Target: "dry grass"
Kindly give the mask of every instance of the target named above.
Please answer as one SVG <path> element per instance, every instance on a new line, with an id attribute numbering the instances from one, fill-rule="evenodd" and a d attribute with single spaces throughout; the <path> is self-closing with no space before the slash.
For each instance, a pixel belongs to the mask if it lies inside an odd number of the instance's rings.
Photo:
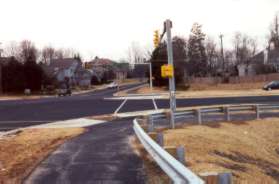
<path id="1" fill-rule="evenodd" d="M 36 166 L 39 163 L 49 154 L 65 141 L 82 133 L 85 130 L 81 128 L 69 128 L 65 129 L 27 129 L 15 135 L 7 137 L 0 139 L 0 184 L 14 184 L 21 183 L 22 179 L 28 175 Z"/>
<path id="2" fill-rule="evenodd" d="M 173 130 L 168 130 L 164 132 L 166 145 L 178 146 L 180 145 L 185 146 L 187 158 L 186 158 L 187 166 L 196 173 L 209 172 L 221 172 L 228 171 L 233 173 L 234 181 L 236 183 L 279 183 L 279 119 L 269 119 L 256 121 L 232 123 L 210 124 L 203 126 L 199 126 L 195 125 L 191 126 L 185 126 L 184 128 Z"/>
<path id="3" fill-rule="evenodd" d="M 261 90 L 264 84 L 265 83 L 247 83 L 243 84 L 228 84 L 208 85 L 204 85 L 194 84 L 187 90 L 183 90 L 177 89 L 176 94 L 177 98 L 191 98 L 210 97 L 223 97 L 244 96 L 259 96 L 274 95 L 278 95 L 278 90 L 268 91 Z M 167 88 L 163 88 L 155 87 L 153 91 L 153 93 L 163 93 L 164 97 L 168 98 L 168 90 Z M 138 94 L 146 94 L 151 93 L 150 88 L 148 87 L 144 87 L 139 89 L 135 92 Z"/>
<path id="4" fill-rule="evenodd" d="M 131 138 L 130 139 L 130 144 L 137 155 L 141 157 L 143 161 L 144 169 L 147 176 L 147 180 L 146 183 L 151 184 L 172 183 L 169 181 L 171 181 L 164 173 L 152 158 L 145 150 L 144 148 L 139 141 L 139 140 L 134 137 L 133 137 Z"/>

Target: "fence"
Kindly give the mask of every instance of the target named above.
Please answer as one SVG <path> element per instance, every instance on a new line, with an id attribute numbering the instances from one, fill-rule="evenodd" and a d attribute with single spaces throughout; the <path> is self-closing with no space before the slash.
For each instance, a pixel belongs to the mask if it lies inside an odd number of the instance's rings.
<path id="1" fill-rule="evenodd" d="M 143 130 L 139 125 L 136 118 L 134 121 L 134 130 L 138 138 L 146 150 L 153 158 L 166 174 L 171 178 L 174 183 L 204 183 L 204 181 L 188 169 L 183 165 L 184 153 L 183 158 L 180 162 L 167 152 L 163 149 L 162 136 L 157 136 L 157 138 L 152 138 L 146 134 Z M 195 118 L 198 124 L 203 124 L 203 116 L 205 116 L 213 114 L 222 115 L 226 121 L 231 121 L 232 114 L 237 113 L 252 112 L 255 119 L 259 119 L 263 113 L 272 113 L 277 110 L 279 110 L 279 104 L 255 104 L 251 105 L 241 105 L 227 106 L 213 107 L 194 109 L 184 110 L 175 112 L 175 119 L 186 118 Z M 155 121 L 159 121 L 169 118 L 169 113 L 157 113 L 149 116 L 147 120 L 148 124 L 147 131 L 153 132 L 155 128 Z M 216 183 L 221 184 L 232 184 L 232 175 L 229 173 L 219 173 L 221 174 L 214 175 Z M 201 177 L 207 181 L 206 177 Z M 156 139 L 157 143 L 154 141 Z"/>

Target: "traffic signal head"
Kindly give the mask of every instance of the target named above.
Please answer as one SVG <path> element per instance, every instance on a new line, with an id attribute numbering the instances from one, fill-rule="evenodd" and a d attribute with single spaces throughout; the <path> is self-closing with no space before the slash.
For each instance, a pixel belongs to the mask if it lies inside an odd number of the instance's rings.
<path id="1" fill-rule="evenodd" d="M 160 41 L 159 35 L 159 32 L 160 31 L 156 30 L 154 32 L 154 37 L 153 42 L 156 49 L 159 45 Z"/>

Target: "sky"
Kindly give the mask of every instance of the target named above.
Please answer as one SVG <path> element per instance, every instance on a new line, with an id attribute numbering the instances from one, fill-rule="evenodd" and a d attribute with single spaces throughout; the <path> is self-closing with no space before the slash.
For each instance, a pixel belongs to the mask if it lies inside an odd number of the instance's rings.
<path id="1" fill-rule="evenodd" d="M 108 58 L 115 60 L 126 58 L 129 46 L 134 42 L 146 49 L 152 49 L 153 43 L 153 34 L 156 29 L 162 30 L 164 21 L 168 19 L 172 20 L 173 24 L 172 34 L 187 37 L 194 22 L 197 22 L 203 25 L 203 31 L 212 37 L 217 39 L 219 34 L 224 34 L 224 46 L 230 48 L 233 34 L 238 31 L 245 33 L 257 38 L 262 47 L 265 43 L 265 39 L 275 14 L 279 12 L 279 0 L 137 0 L 139 1 L 131 0 L 0 0 L 0 40 L 3 48 L 11 41 L 20 41 L 26 39 L 31 40 L 40 48 L 46 45 L 51 45 L 57 48 L 73 48 L 79 51 L 86 60 L 96 56 Z"/>

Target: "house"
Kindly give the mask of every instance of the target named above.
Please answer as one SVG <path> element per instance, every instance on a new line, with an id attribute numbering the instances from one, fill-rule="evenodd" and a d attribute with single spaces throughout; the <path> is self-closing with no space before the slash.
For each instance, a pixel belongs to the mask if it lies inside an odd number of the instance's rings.
<path id="1" fill-rule="evenodd" d="M 91 70 L 93 74 L 98 81 L 98 82 L 110 80 L 114 79 L 116 75 L 117 65 L 117 63 L 109 59 L 103 58 L 101 58 L 95 57 L 95 59 L 91 61 L 85 63 L 85 68 Z"/>
<path id="2" fill-rule="evenodd" d="M 75 80 L 78 86 L 82 87 L 87 88 L 91 85 L 91 81 L 93 74 L 94 73 L 90 70 L 82 68 L 79 68 L 76 73 L 75 76 Z"/>
<path id="3" fill-rule="evenodd" d="M 77 82 L 75 76 L 77 71 L 81 69 L 82 68 L 82 64 L 81 61 L 78 60 L 73 58 L 64 58 L 62 59 L 54 59 L 49 61 L 43 68 L 46 74 L 51 78 L 55 78 L 59 83 L 64 82 L 68 79 L 70 84 L 74 86 Z"/>

